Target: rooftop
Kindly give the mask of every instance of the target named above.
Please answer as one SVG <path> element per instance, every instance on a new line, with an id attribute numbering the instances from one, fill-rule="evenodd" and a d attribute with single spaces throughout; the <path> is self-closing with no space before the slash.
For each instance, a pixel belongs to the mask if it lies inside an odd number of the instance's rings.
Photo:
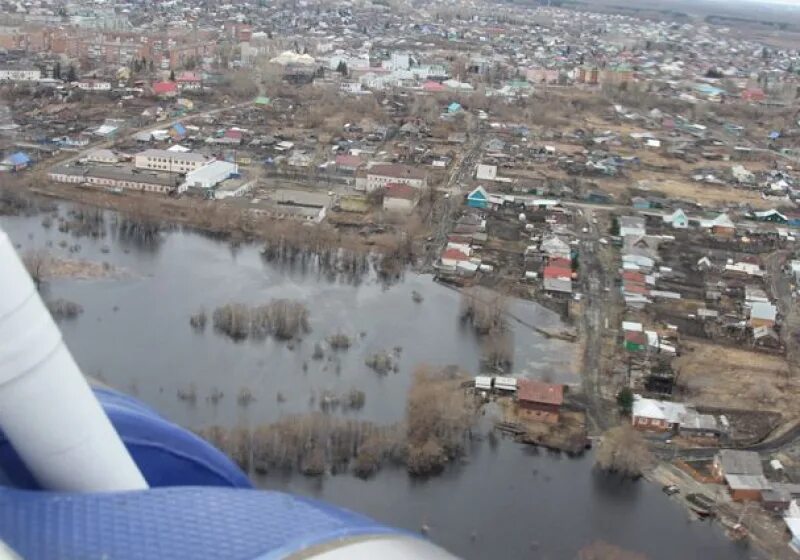
<path id="1" fill-rule="evenodd" d="M 564 386 L 560 384 L 553 384 L 527 379 L 520 379 L 518 382 L 518 389 L 517 396 L 519 401 L 557 405 L 563 404 L 564 398 Z"/>

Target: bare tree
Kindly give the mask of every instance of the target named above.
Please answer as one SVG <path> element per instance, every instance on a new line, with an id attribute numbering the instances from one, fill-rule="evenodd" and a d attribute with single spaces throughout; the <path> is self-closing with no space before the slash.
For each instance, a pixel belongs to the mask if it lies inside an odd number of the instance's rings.
<path id="1" fill-rule="evenodd" d="M 407 464 L 408 471 L 413 474 L 426 474 L 441 470 L 448 461 L 464 452 L 465 438 L 474 418 L 474 408 L 468 404 L 464 393 L 460 389 L 460 380 L 456 373 L 422 366 L 417 368 L 409 393 L 406 412 L 407 438 L 408 451 Z"/>
<path id="2" fill-rule="evenodd" d="M 469 321 L 477 333 L 484 334 L 505 330 L 505 315 L 507 311 L 507 300 L 503 295 L 482 287 L 473 287 L 462 290 L 461 313 L 463 319 Z"/>
<path id="3" fill-rule="evenodd" d="M 22 260 L 37 289 L 40 290 L 44 281 L 50 273 L 50 269 L 52 258 L 48 252 L 41 250 L 31 251 L 26 252 L 23 256 Z"/>
<path id="4" fill-rule="evenodd" d="M 604 435 L 596 455 L 596 465 L 606 471 L 619 473 L 625 476 L 638 477 L 653 464 L 654 458 L 641 434 L 634 429 L 628 424 L 623 424 L 607 431 Z"/>

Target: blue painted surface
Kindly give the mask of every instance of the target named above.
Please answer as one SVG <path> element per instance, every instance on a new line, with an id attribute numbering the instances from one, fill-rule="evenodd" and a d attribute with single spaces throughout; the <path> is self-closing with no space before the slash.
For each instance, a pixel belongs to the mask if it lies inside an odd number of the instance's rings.
<path id="1" fill-rule="evenodd" d="M 222 486 L 244 488 L 251 488 L 252 484 L 244 473 L 228 457 L 204 440 L 190 432 L 168 421 L 138 400 L 112 390 L 95 388 L 95 393 L 120 436 L 151 487 L 176 486 Z M 38 485 L 25 467 L 4 435 L 0 431 L 0 469 L 5 473 L 9 483 L 18 489 L 39 489 Z"/>
<path id="2" fill-rule="evenodd" d="M 16 167 L 23 167 L 28 165 L 31 163 L 31 159 L 28 155 L 23 152 L 18 152 L 8 156 L 5 162 L 12 165 Z"/>
<path id="3" fill-rule="evenodd" d="M 467 201 L 467 205 L 471 207 L 484 209 L 488 207 L 488 197 L 486 191 L 480 187 L 478 187 L 468 194 Z"/>
<path id="4" fill-rule="evenodd" d="M 134 560 L 167 559 L 216 560 L 279 559 L 319 544 L 361 535 L 395 535 L 402 532 L 378 524 L 363 516 L 308 499 L 281 493 L 242 489 L 182 487 L 118 493 L 75 494 L 10 490 L 0 490 L 0 534 L 8 545 L 27 560 Z"/>

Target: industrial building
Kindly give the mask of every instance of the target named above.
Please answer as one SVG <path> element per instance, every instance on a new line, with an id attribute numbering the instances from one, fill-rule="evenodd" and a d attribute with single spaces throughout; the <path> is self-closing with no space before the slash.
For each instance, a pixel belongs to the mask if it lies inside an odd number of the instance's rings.
<path id="1" fill-rule="evenodd" d="M 178 183 L 176 176 L 168 173 L 149 171 L 144 172 L 125 167 L 64 165 L 52 169 L 48 174 L 49 179 L 59 182 L 77 184 L 87 186 L 107 187 L 115 190 L 127 189 L 167 194 L 177 189 Z"/>
<path id="2" fill-rule="evenodd" d="M 185 181 L 181 186 L 180 190 L 183 191 L 189 188 L 194 188 L 207 190 L 212 188 L 223 181 L 233 176 L 238 174 L 238 165 L 226 161 L 216 160 L 187 173 Z M 181 155 L 192 155 L 190 154 L 178 154 Z"/>

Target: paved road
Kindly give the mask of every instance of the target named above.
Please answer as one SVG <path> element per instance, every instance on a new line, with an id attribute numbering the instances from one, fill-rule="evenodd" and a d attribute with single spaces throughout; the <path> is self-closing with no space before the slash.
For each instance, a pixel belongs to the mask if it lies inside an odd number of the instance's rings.
<path id="1" fill-rule="evenodd" d="M 426 257 L 426 264 L 430 266 L 438 259 L 439 253 L 446 243 L 447 236 L 452 229 L 457 213 L 461 206 L 463 193 L 461 189 L 461 182 L 472 174 L 474 170 L 481 153 L 481 149 L 485 136 L 484 132 L 476 131 L 469 143 L 459 154 L 445 185 L 439 189 L 445 193 L 445 197 L 438 197 L 431 212 L 429 226 L 431 233 L 431 239 L 428 243 L 428 251 Z"/>
<path id="2" fill-rule="evenodd" d="M 770 284 L 771 292 L 776 302 L 783 320 L 781 335 L 787 350 L 787 360 L 796 367 L 800 364 L 800 345 L 793 335 L 800 332 L 800 313 L 793 294 L 791 277 L 783 271 L 783 265 L 790 256 L 790 251 L 780 250 L 772 253 L 764 260 Z"/>

